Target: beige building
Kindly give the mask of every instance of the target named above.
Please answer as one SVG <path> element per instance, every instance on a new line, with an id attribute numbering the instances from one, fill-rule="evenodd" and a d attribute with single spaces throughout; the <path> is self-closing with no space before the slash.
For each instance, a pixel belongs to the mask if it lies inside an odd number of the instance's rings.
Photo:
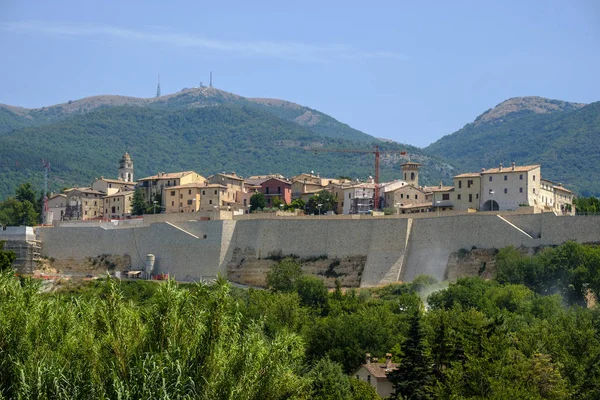
<path id="1" fill-rule="evenodd" d="M 383 398 L 390 397 L 394 392 L 394 388 L 392 383 L 388 378 L 389 373 L 398 368 L 398 364 L 391 362 L 392 355 L 389 353 L 386 354 L 386 361 L 382 363 L 377 362 L 377 359 L 372 359 L 370 355 L 367 352 L 365 363 L 355 370 L 351 376 L 362 381 L 369 383 L 376 391 L 379 396 Z"/>
<path id="2" fill-rule="evenodd" d="M 575 215 L 575 209 L 573 205 L 573 201 L 575 197 L 574 193 L 569 190 L 565 188 L 560 183 L 553 186 L 554 192 L 554 203 L 555 207 L 554 210 L 559 213 L 566 215 Z"/>
<path id="3" fill-rule="evenodd" d="M 343 187 L 343 214 L 365 214 L 374 209 L 374 201 L 375 183 L 358 183 L 350 186 Z"/>
<path id="4" fill-rule="evenodd" d="M 205 183 L 199 182 L 193 182 L 186 184 L 167 188 L 164 192 L 164 201 L 163 201 L 165 213 L 185 213 L 196 212 L 200 210 L 202 189 L 207 187 Z"/>
<path id="5" fill-rule="evenodd" d="M 431 203 L 433 210 L 439 212 L 453 209 L 453 202 L 452 197 L 454 193 L 454 187 L 450 186 L 445 186 L 441 183 L 437 186 L 429 187 L 425 187 L 422 189 L 432 194 L 431 199 Z"/>
<path id="6" fill-rule="evenodd" d="M 64 220 L 80 220 L 101 219 L 103 215 L 102 198 L 105 194 L 87 187 L 88 188 L 74 188 L 66 194 L 66 205 L 65 209 Z"/>
<path id="7" fill-rule="evenodd" d="M 402 185 L 393 190 L 385 192 L 384 196 L 386 207 L 392 207 L 397 209 L 399 214 L 423 212 L 428 211 L 432 204 L 432 193 L 424 188 L 411 185 Z"/>
<path id="8" fill-rule="evenodd" d="M 243 193 L 245 193 L 246 188 L 244 184 L 244 179 L 236 175 L 235 172 L 230 173 L 232 174 L 220 173 L 213 175 L 208 178 L 208 183 L 221 185 L 226 187 L 226 198 L 223 200 L 231 204 L 237 203 L 242 204 Z"/>
<path id="9" fill-rule="evenodd" d="M 305 198 L 305 195 L 310 193 L 311 195 L 317 192 L 333 185 L 338 185 L 351 182 L 349 180 L 343 179 L 323 178 L 312 173 L 303 173 L 291 178 L 291 196 L 292 200 L 299 198 Z"/>
<path id="10" fill-rule="evenodd" d="M 132 209 L 132 201 L 134 193 L 134 190 L 128 189 L 123 190 L 103 197 L 104 219 L 123 219 L 131 217 Z"/>
<path id="11" fill-rule="evenodd" d="M 453 178 L 454 184 L 454 193 L 452 194 L 453 198 L 452 198 L 454 209 L 463 211 L 471 209 L 476 210 L 480 210 L 481 177 L 480 173 L 466 173 L 464 174 L 457 175 Z"/>
<path id="12" fill-rule="evenodd" d="M 143 178 L 137 181 L 144 192 L 144 198 L 148 204 L 152 204 L 159 195 L 162 201 L 164 201 L 163 189 L 195 182 L 199 182 L 203 183 L 207 180 L 202 176 L 193 171 L 180 172 L 166 173 L 162 172 L 156 175 Z"/>
<path id="13" fill-rule="evenodd" d="M 133 190 L 137 184 L 134 182 L 126 182 L 121 180 L 111 179 L 100 177 L 99 179 L 95 179 L 94 183 L 92 185 L 92 189 L 110 195 L 122 190 Z"/>
<path id="14" fill-rule="evenodd" d="M 420 164 L 415 162 L 410 162 L 410 161 L 400 165 L 403 175 L 403 181 L 410 185 L 419 186 L 419 174 Z"/>
<path id="15" fill-rule="evenodd" d="M 514 162 L 511 167 L 505 168 L 502 164 L 497 168 L 488 169 L 481 172 L 482 187 L 481 196 L 481 205 L 480 210 L 487 211 L 493 211 L 516 210 L 522 205 L 541 207 L 541 203 L 537 200 L 540 193 L 541 171 L 540 165 L 521 166 L 517 166 Z"/>
<path id="16" fill-rule="evenodd" d="M 226 200 L 228 193 L 227 187 L 225 185 L 215 184 L 210 184 L 205 186 L 201 189 L 200 204 L 200 211 L 215 211 L 227 206 Z"/>

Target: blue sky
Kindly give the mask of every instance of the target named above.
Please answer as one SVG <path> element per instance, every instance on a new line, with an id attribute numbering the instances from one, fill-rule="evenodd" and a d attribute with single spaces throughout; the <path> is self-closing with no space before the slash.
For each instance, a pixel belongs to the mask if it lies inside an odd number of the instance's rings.
<path id="1" fill-rule="evenodd" d="M 160 72 L 163 95 L 206 82 L 212 70 L 215 87 L 249 97 L 270 97 L 293 101 L 319 110 L 369 134 L 419 146 L 424 146 L 458 129 L 489 108 L 511 97 L 533 95 L 585 103 L 600 100 L 600 45 L 600 3 L 593 1 L 421 1 L 305 1 L 301 2 L 269 1 L 66 1 L 0 0 L 0 103 L 29 107 L 41 107 L 98 94 L 116 94 L 151 98 L 156 92 L 156 76 Z"/>

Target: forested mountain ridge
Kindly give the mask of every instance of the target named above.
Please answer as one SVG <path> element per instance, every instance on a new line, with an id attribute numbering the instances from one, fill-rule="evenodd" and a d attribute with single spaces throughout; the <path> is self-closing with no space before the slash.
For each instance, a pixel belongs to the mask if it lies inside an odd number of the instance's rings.
<path id="1" fill-rule="evenodd" d="M 600 103 L 592 103 L 588 105 L 551 100 L 536 97 L 510 99 L 481 115 L 474 121 L 453 134 L 445 136 L 424 149 L 427 153 L 450 160 L 456 165 L 461 172 L 473 172 L 496 166 L 501 162 L 508 166 L 513 161 L 520 165 L 531 164 L 541 164 L 543 177 L 563 184 L 568 188 L 583 196 L 600 195 L 600 172 L 596 167 L 600 162 Z"/>
<path id="2" fill-rule="evenodd" d="M 370 142 L 376 139 L 369 135 L 352 128 L 319 111 L 289 101 L 274 99 L 248 98 L 211 87 L 198 87 L 200 88 L 184 89 L 175 93 L 163 96 L 151 98 L 139 98 L 126 96 L 108 95 L 94 96 L 46 107 L 31 109 L 0 104 L 0 134 L 18 128 L 55 122 L 94 111 L 98 109 L 123 106 L 142 107 L 149 107 L 162 110 L 177 110 L 212 106 L 235 105 L 254 107 L 264 110 L 278 117 L 305 127 L 325 137 L 340 138 L 364 142 Z"/>
<path id="3" fill-rule="evenodd" d="M 136 179 L 163 171 L 193 170 L 205 176 L 225 170 L 244 176 L 277 172 L 289 176 L 313 170 L 324 176 L 336 177 L 342 175 L 364 179 L 373 174 L 374 156 L 342 153 L 314 153 L 310 148 L 321 147 L 356 148 L 360 146 L 378 144 L 383 149 L 407 150 L 414 160 L 423 163 L 422 180 L 427 183 L 450 179 L 453 173 L 452 166 L 426 155 L 415 147 L 375 141 L 359 144 L 351 140 L 325 137 L 303 126 L 287 121 L 256 107 L 237 105 L 226 105 L 217 107 L 205 107 L 170 109 L 125 106 L 102 108 L 39 126 L 31 126 L 3 133 L 0 139 L 0 198 L 10 195 L 21 182 L 30 181 L 38 188 L 42 188 L 43 176 L 40 158 L 51 162 L 50 189 L 56 191 L 63 187 L 88 185 L 98 176 L 116 177 L 118 161 L 126 149 L 133 156 Z M 397 179 L 401 177 L 399 165 L 403 160 L 398 157 L 382 157 L 382 179 Z"/>

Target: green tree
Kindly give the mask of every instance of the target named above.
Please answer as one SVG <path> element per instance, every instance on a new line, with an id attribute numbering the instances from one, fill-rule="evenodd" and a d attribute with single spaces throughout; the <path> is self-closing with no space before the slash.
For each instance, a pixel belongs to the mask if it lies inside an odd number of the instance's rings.
<path id="1" fill-rule="evenodd" d="M 416 310 L 412 315 L 410 321 L 410 327 L 407 337 L 402 346 L 402 349 L 404 354 L 397 369 L 393 371 L 389 374 L 389 379 L 393 383 L 395 391 L 394 397 L 401 400 L 402 398 L 419 400 L 432 398 L 432 361 L 425 340 L 425 332 L 422 324 L 420 311 Z"/>
<path id="2" fill-rule="evenodd" d="M 281 205 L 285 206 L 285 202 L 278 196 L 276 196 L 272 198 L 272 207 L 279 210 Z"/>
<path id="3" fill-rule="evenodd" d="M 360 380 L 353 377 L 349 377 L 350 384 L 351 388 L 350 390 L 351 394 L 351 399 L 356 400 L 380 400 L 381 398 L 377 393 L 375 389 L 372 385 L 365 381 Z"/>
<path id="4" fill-rule="evenodd" d="M 142 215 L 146 212 L 147 206 L 146 201 L 145 203 L 143 191 L 141 188 L 139 188 L 135 190 L 132 200 L 132 214 L 135 215 Z"/>
<path id="5" fill-rule="evenodd" d="M 296 198 L 298 199 L 294 199 L 290 204 L 286 206 L 286 210 L 294 210 L 299 209 L 304 210 L 306 205 L 305 201 L 300 198 Z"/>
<path id="6" fill-rule="evenodd" d="M 15 191 L 16 196 L 15 197 L 18 201 L 23 202 L 28 201 L 32 204 L 36 204 L 36 197 L 35 192 L 32 188 L 31 184 L 29 182 L 21 184 Z"/>
<path id="7" fill-rule="evenodd" d="M 300 265 L 293 257 L 287 257 L 272 267 L 267 274 L 266 281 L 268 287 L 272 290 L 278 292 L 290 292 L 295 288 L 295 284 L 298 278 L 302 277 L 302 270 Z"/>
<path id="8" fill-rule="evenodd" d="M 295 288 L 300 298 L 302 304 L 313 308 L 322 309 L 327 305 L 328 299 L 328 292 L 327 288 L 321 279 L 313 276 L 300 276 L 295 281 Z"/>
<path id="9" fill-rule="evenodd" d="M 325 400 L 332 400 L 351 399 L 351 386 L 347 375 L 345 375 L 340 365 L 332 361 L 327 358 L 323 358 L 318 361 L 309 373 L 312 382 L 310 399 Z"/>
<path id="10" fill-rule="evenodd" d="M 310 197 L 308 202 L 306 205 L 306 210 L 308 214 L 314 214 L 316 213 L 325 214 L 326 212 L 335 210 L 337 203 L 337 197 L 330 192 L 326 190 L 321 190 L 314 195 Z"/>
<path id="11" fill-rule="evenodd" d="M 266 200 L 265 195 L 259 192 L 256 192 L 251 196 L 250 201 L 250 210 L 251 212 L 255 211 L 260 208 L 261 209 L 265 208 L 266 206 Z"/>
<path id="12" fill-rule="evenodd" d="M 10 268 L 12 264 L 16 258 L 16 254 L 12 251 L 10 251 L 4 250 L 5 241 L 0 241 L 0 271 Z"/>

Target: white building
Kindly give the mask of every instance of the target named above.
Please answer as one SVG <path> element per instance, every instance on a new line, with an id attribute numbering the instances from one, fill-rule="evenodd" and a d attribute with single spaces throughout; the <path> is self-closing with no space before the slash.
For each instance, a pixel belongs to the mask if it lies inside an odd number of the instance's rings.
<path id="1" fill-rule="evenodd" d="M 540 194 L 541 170 L 540 165 L 521 166 L 517 166 L 514 162 L 511 167 L 505 168 L 501 165 L 497 168 L 488 169 L 481 172 L 481 211 L 496 211 L 515 210 L 522 206 L 541 206 L 537 199 Z"/>
<path id="2" fill-rule="evenodd" d="M 385 399 L 394 393 L 394 388 L 392 383 L 388 378 L 388 374 L 397 368 L 398 364 L 391 362 L 392 355 L 389 353 L 386 354 L 386 359 L 385 363 L 378 363 L 376 359 L 372 359 L 370 354 L 367 352 L 365 363 L 355 370 L 351 376 L 359 380 L 369 383 L 376 391 L 379 396 Z"/>
<path id="3" fill-rule="evenodd" d="M 344 198 L 343 205 L 343 214 L 357 214 L 366 213 L 373 209 L 374 205 L 375 185 L 374 183 L 359 183 L 342 189 Z"/>

